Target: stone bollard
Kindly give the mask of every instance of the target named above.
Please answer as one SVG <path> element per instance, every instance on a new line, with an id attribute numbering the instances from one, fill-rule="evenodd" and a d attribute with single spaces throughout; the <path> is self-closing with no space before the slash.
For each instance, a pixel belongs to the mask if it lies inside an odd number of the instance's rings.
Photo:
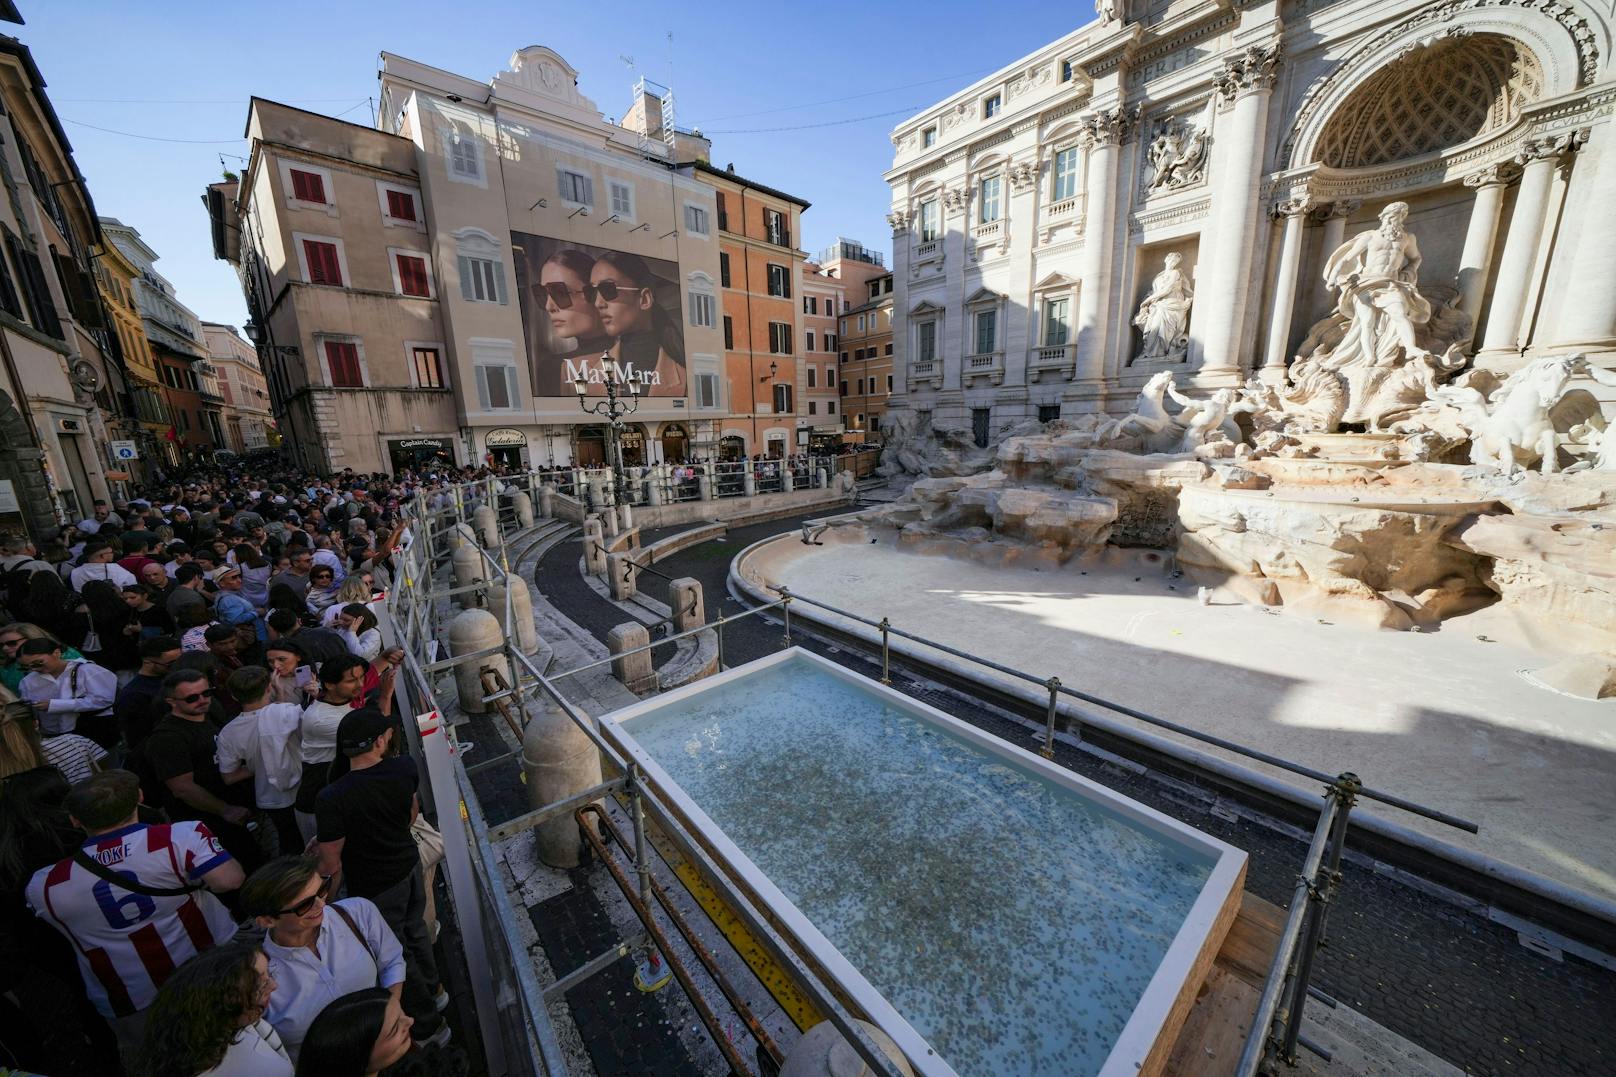
<path id="1" fill-rule="evenodd" d="M 545 483 L 540 486 L 538 505 L 538 513 L 540 517 L 547 519 L 553 518 L 555 514 L 555 499 L 558 491 L 556 485 L 549 483 Z"/>
<path id="2" fill-rule="evenodd" d="M 652 653 L 648 648 L 629 655 L 623 652 L 645 647 L 650 643 L 649 634 L 645 626 L 637 622 L 627 622 L 610 629 L 607 638 L 608 651 L 615 656 L 611 662 L 614 677 L 636 694 L 646 694 L 655 691 L 658 685 L 652 662 Z"/>
<path id="3" fill-rule="evenodd" d="M 615 538 L 620 532 L 619 517 L 615 509 L 609 506 L 603 506 L 599 514 L 604 534 L 608 538 Z"/>
<path id="4" fill-rule="evenodd" d="M 709 501 L 713 500 L 713 483 L 711 477 L 705 472 L 697 476 L 698 497 L 701 501 Z"/>
<path id="5" fill-rule="evenodd" d="M 836 488 L 838 492 L 845 495 L 852 493 L 856 484 L 854 473 L 850 470 L 838 473 L 836 480 Z"/>
<path id="6" fill-rule="evenodd" d="M 632 598 L 637 594 L 637 578 L 638 566 L 631 552 L 611 553 L 606 558 L 607 580 L 611 597 L 615 600 L 622 601 Z"/>
<path id="7" fill-rule="evenodd" d="M 492 549 L 498 546 L 499 542 L 498 516 L 495 508 L 488 504 L 480 504 L 473 512 L 473 527 L 485 548 Z"/>
<path id="8" fill-rule="evenodd" d="M 464 544 L 477 544 L 477 534 L 468 523 L 458 522 L 444 533 L 451 552 L 458 550 Z"/>
<path id="9" fill-rule="evenodd" d="M 756 493 L 756 475 L 752 469 L 748 467 L 743 474 L 743 496 L 750 498 L 754 497 Z"/>
<path id="10" fill-rule="evenodd" d="M 832 1023 L 828 1020 L 815 1025 L 790 1050 L 779 1072 L 779 1077 L 865 1077 L 873 1072 Z M 856 1022 L 905 1077 L 912 1077 L 913 1071 L 896 1043 L 885 1033 L 874 1025 L 863 1021 Z"/>
<path id="11" fill-rule="evenodd" d="M 514 572 L 506 575 L 511 584 L 510 602 L 511 624 L 515 629 L 518 647 L 524 654 L 533 655 L 539 650 L 539 639 L 534 618 L 530 591 L 524 579 Z M 506 582 L 497 579 L 489 582 L 485 589 L 487 609 L 503 621 L 506 610 Z"/>
<path id="12" fill-rule="evenodd" d="M 686 577 L 672 581 L 669 585 L 669 596 L 675 634 L 704 626 L 706 622 L 702 584 L 696 578 Z"/>
<path id="13" fill-rule="evenodd" d="M 450 656 L 460 656 L 504 644 L 505 638 L 498 618 L 485 609 L 467 608 L 450 621 L 447 634 Z M 495 654 L 478 660 L 455 665 L 454 672 L 461 711 L 470 714 L 485 714 L 490 707 L 483 699 L 485 692 L 480 673 L 485 669 L 496 669 L 505 677 L 507 685 L 512 683 L 510 666 L 503 655 Z"/>
<path id="14" fill-rule="evenodd" d="M 484 559 L 479 547 L 474 542 L 465 542 L 455 549 L 451 559 L 452 569 L 456 587 L 467 587 L 484 574 Z M 461 595 L 460 604 L 466 607 L 474 605 L 472 601 Z"/>
<path id="15" fill-rule="evenodd" d="M 633 512 L 631 506 L 626 503 L 618 507 L 619 524 L 622 531 L 630 531 L 633 527 Z"/>
<path id="16" fill-rule="evenodd" d="M 822 489 L 826 487 L 828 482 L 828 477 L 826 469 L 822 468 L 818 468 L 815 472 L 815 487 Z"/>
<path id="17" fill-rule="evenodd" d="M 606 570 L 606 556 L 603 551 L 604 531 L 600 518 L 596 516 L 588 516 L 585 521 L 583 531 L 584 555 L 587 571 L 593 575 L 599 575 Z"/>
<path id="18" fill-rule="evenodd" d="M 537 809 L 586 791 L 602 782 L 602 771 L 599 753 L 583 730 L 553 703 L 549 703 L 531 717 L 523 733 L 522 759 L 530 805 Z M 577 822 L 569 811 L 534 827 L 536 852 L 543 863 L 556 868 L 578 867 L 582 858 L 582 843 Z"/>
<path id="19" fill-rule="evenodd" d="M 665 476 L 665 469 L 660 467 L 653 470 L 647 491 L 647 504 L 652 507 L 658 507 L 664 503 L 663 492 L 663 480 Z"/>
<path id="20" fill-rule="evenodd" d="M 793 492 L 795 488 L 795 479 L 794 472 L 788 468 L 783 468 L 781 474 L 782 492 L 787 493 Z"/>
<path id="21" fill-rule="evenodd" d="M 525 491 L 518 491 L 511 497 L 518 524 L 522 527 L 531 527 L 534 522 L 534 513 L 532 499 Z"/>

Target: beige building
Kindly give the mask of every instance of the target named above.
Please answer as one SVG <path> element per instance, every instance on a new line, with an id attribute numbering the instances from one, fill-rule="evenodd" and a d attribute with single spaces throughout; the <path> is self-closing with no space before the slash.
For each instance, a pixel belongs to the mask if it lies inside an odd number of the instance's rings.
<path id="1" fill-rule="evenodd" d="M 893 312 L 893 274 L 885 273 L 865 280 L 860 298 L 864 301 L 843 312 L 839 319 L 842 335 L 840 356 L 841 376 L 840 390 L 846 430 L 860 432 L 867 441 L 880 441 L 881 418 L 888 408 L 888 399 L 895 389 Z"/>
<path id="2" fill-rule="evenodd" d="M 804 263 L 801 305 L 803 324 L 803 352 L 798 377 L 797 450 L 840 447 L 842 422 L 838 392 L 837 340 L 838 312 L 847 305 L 845 284 L 815 260 Z"/>
<path id="3" fill-rule="evenodd" d="M 0 36 L 0 165 L 9 197 L 0 199 L 0 455 L 0 529 L 24 528 L 42 538 L 63 522 L 87 516 L 95 498 L 109 498 L 110 445 L 126 390 L 118 357 L 111 342 L 90 261 L 91 246 L 102 241 L 98 221 L 68 139 L 46 95 L 44 81 L 28 49 L 12 38 Z"/>
<path id="4" fill-rule="evenodd" d="M 271 448 L 272 419 L 266 381 L 259 367 L 255 349 L 238 334 L 234 326 L 202 322 L 210 363 L 213 369 L 222 401 L 221 411 L 225 443 L 224 448 L 239 454 Z"/>
<path id="5" fill-rule="evenodd" d="M 451 361 L 459 452 L 465 459 L 519 466 L 607 460 L 607 425 L 579 405 L 600 406 L 605 400 L 601 366 L 635 382 L 638 408 L 626 420 L 622 444 L 626 464 L 683 459 L 699 444 L 712 443 L 717 422 L 729 412 L 720 311 L 719 213 L 711 187 L 668 166 L 706 145 L 691 135 L 661 137 L 659 94 L 655 136 L 612 123 L 577 88 L 577 72 L 547 47 L 530 47 L 513 54 L 509 68 L 482 82 L 385 52 L 381 61 L 381 123 L 398 142 L 409 144 L 433 230 L 427 238 L 435 281 L 441 281 L 442 338 Z"/>
<path id="6" fill-rule="evenodd" d="M 297 464 L 323 472 L 391 470 L 432 459 L 458 460 L 453 370 L 439 289 L 440 274 L 429 239 L 414 144 L 404 138 L 254 97 L 248 112 L 249 162 L 240 180 L 211 187 L 216 254 L 238 265 L 252 321 L 245 329 L 262 357 L 275 417 Z"/>

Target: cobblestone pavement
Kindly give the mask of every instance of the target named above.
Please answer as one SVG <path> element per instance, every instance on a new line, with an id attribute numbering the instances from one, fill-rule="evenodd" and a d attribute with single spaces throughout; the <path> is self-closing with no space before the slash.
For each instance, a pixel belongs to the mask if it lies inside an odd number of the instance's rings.
<path id="1" fill-rule="evenodd" d="M 1329 922 L 1329 946 L 1318 955 L 1314 986 L 1471 1074 L 1556 1076 L 1616 1074 L 1616 974 L 1572 957 L 1556 963 L 1520 947 L 1514 932 L 1391 878 L 1351 864 Z M 1057 743 L 1056 762 L 1249 852 L 1247 888 L 1269 901 L 1286 906 L 1307 842 L 1282 825 L 1210 814 L 1209 804 L 1177 782 L 1132 772 L 1067 744 Z M 722 609 L 727 618 L 745 610 L 728 595 L 726 583 L 729 560 L 752 541 L 796 529 L 801 518 L 788 518 L 730 531 L 725 541 L 711 541 L 677 553 L 658 565 L 670 577 L 692 576 L 702 581 L 709 621 Z M 585 628 L 601 635 L 619 620 L 581 600 L 582 594 L 610 610 L 614 608 L 576 579 L 577 543 L 563 544 L 540 564 L 536 577 L 540 590 Z M 929 683 L 897 675 L 894 687 L 1013 743 L 1031 746 L 1028 728 L 1000 713 Z M 775 652 L 781 644 L 781 627 L 754 616 L 725 626 L 725 662 L 729 667 Z M 793 628 L 793 642 L 866 675 L 879 678 L 879 665 Z M 642 575 L 642 589 L 665 601 L 665 583 Z"/>

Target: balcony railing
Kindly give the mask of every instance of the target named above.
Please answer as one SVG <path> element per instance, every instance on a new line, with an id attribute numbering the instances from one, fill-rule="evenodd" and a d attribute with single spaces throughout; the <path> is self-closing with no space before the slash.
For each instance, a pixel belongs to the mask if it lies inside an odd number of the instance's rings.
<path id="1" fill-rule="evenodd" d="M 1057 201 L 1049 205 L 1046 212 L 1048 217 L 1053 218 L 1065 216 L 1072 214 L 1077 206 L 1078 198 L 1076 196 Z"/>
<path id="2" fill-rule="evenodd" d="M 908 368 L 908 376 L 909 386 L 911 390 L 923 383 L 929 382 L 936 388 L 940 389 L 942 384 L 942 376 L 941 363 L 936 360 L 924 360 L 911 363 Z"/>
<path id="3" fill-rule="evenodd" d="M 1075 344 L 1068 343 L 1064 345 L 1047 346 L 1029 350 L 1028 360 L 1028 376 L 1030 382 L 1038 382 L 1045 373 L 1057 374 L 1070 382 L 1075 376 Z"/>
<path id="4" fill-rule="evenodd" d="M 994 385 L 1002 384 L 1004 377 L 1003 353 L 997 351 L 968 355 L 964 358 L 962 374 L 967 379 L 989 377 Z"/>
<path id="5" fill-rule="evenodd" d="M 913 256 L 917 259 L 929 257 L 937 253 L 939 245 L 938 240 L 930 240 L 918 244 L 914 247 Z"/>
<path id="6" fill-rule="evenodd" d="M 977 238 L 984 238 L 996 236 L 1001 232 L 1003 224 L 1002 220 L 996 220 L 979 224 L 975 228 L 974 233 Z"/>

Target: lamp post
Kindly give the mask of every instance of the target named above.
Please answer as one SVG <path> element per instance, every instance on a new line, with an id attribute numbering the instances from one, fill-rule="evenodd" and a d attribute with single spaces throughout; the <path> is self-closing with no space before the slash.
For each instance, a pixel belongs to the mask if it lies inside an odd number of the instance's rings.
<path id="1" fill-rule="evenodd" d="M 603 353 L 600 360 L 602 379 L 606 395 L 604 400 L 589 403 L 586 398 L 589 383 L 585 377 L 579 376 L 573 383 L 581 409 L 585 412 L 605 416 L 609 423 L 609 453 L 613 479 L 613 496 L 615 504 L 624 504 L 627 490 L 623 470 L 621 442 L 622 417 L 637 412 L 639 379 L 635 375 L 620 379 L 608 353 Z"/>

